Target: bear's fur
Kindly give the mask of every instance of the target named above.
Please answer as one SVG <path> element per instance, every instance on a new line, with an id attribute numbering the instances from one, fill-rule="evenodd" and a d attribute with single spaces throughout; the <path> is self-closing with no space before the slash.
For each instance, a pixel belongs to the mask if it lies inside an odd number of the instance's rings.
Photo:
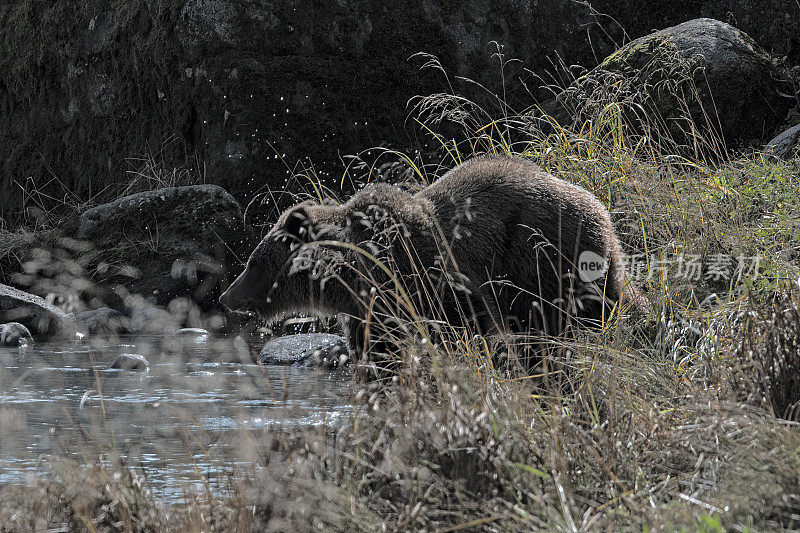
<path id="1" fill-rule="evenodd" d="M 605 208 L 591 192 L 552 176 L 523 159 L 497 157 L 476 157 L 449 171 L 437 181 L 413 195 L 386 184 L 369 185 L 341 205 L 322 205 L 309 200 L 286 210 L 252 254 L 245 270 L 219 299 L 228 308 L 253 310 L 270 320 L 297 310 L 351 316 L 350 345 L 362 354 L 370 350 L 369 331 L 379 324 L 396 323 L 395 318 L 441 320 L 453 325 L 471 325 L 481 333 L 500 331 L 536 332 L 559 336 L 574 323 L 599 324 L 626 292 L 626 299 L 645 312 L 648 304 L 633 287 L 624 287 L 620 244 Z M 582 279 L 575 265 L 583 252 L 590 252 L 606 261 L 607 268 L 593 284 Z"/>

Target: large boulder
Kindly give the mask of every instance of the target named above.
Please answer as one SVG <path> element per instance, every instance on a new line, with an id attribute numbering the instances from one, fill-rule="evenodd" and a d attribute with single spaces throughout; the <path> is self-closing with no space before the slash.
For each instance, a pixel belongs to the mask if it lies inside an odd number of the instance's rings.
<path id="1" fill-rule="evenodd" d="M 600 13 L 605 14 L 616 23 L 607 29 L 616 37 L 623 31 L 631 38 L 637 38 L 651 33 L 654 28 L 662 28 L 676 25 L 685 21 L 701 17 L 709 17 L 724 21 L 734 25 L 752 37 L 771 54 L 781 56 L 788 55 L 792 56 L 794 64 L 800 64 L 800 58 L 796 55 L 799 50 L 792 50 L 792 39 L 800 35 L 800 3 L 786 0 L 660 0 L 656 2 L 649 0 L 592 0 L 591 4 Z"/>
<path id="2" fill-rule="evenodd" d="M 75 320 L 61 310 L 40 297 L 0 283 L 0 323 L 11 322 L 17 322 L 23 325 L 35 335 L 60 339 L 74 339 L 77 331 Z"/>
<path id="3" fill-rule="evenodd" d="M 609 103 L 627 100 L 626 112 L 632 123 L 668 133 L 677 144 L 700 150 L 705 154 L 749 146 L 761 146 L 785 119 L 793 102 L 781 94 L 782 85 L 788 81 L 788 73 L 745 33 L 726 23 L 702 17 L 636 39 L 609 56 L 560 95 L 559 100 L 576 119 L 595 115 Z"/>
<path id="4" fill-rule="evenodd" d="M 137 193 L 87 210 L 81 214 L 77 234 L 79 239 L 91 242 L 105 260 L 120 262 L 129 267 L 116 270 L 123 273 L 107 281 L 120 283 L 131 293 L 140 294 L 156 305 L 166 305 L 175 298 L 188 296 L 203 307 L 213 306 L 219 293 L 219 282 L 227 273 L 227 265 L 235 263 L 229 255 L 231 248 L 245 255 L 252 244 L 247 242 L 249 234 L 244 226 L 242 210 L 237 201 L 222 188 L 214 185 L 180 186 Z"/>
<path id="5" fill-rule="evenodd" d="M 2 174 L 36 186 L 41 198 L 85 198 L 113 192 L 109 185 L 129 180 L 128 170 L 139 170 L 135 158 L 148 154 L 168 168 L 187 166 L 193 175 L 207 175 L 242 201 L 267 186 L 281 189 L 294 162 L 312 155 L 320 177 L 333 182 L 342 175 L 339 154 L 356 153 L 377 143 L 408 147 L 407 104 L 410 97 L 440 92 L 444 86 L 438 72 L 417 72 L 425 59 L 408 60 L 419 51 L 437 55 L 450 73 L 471 77 L 491 88 L 501 86 L 501 71 L 492 41 L 505 45 L 506 58 L 517 58 L 534 71 L 549 69 L 563 57 L 568 64 L 593 62 L 593 51 L 603 54 L 612 50 L 589 5 L 571 0 L 524 0 L 433 2 L 429 0 L 312 2 L 308 0 L 148 0 L 57 2 L 6 1 L 0 4 L 0 142 Z M 11 179 L 0 180 L 0 213 L 19 209 L 25 194 Z M 504 66 L 508 80 L 535 76 L 514 63 Z M 522 86 L 516 95 L 527 98 Z"/>

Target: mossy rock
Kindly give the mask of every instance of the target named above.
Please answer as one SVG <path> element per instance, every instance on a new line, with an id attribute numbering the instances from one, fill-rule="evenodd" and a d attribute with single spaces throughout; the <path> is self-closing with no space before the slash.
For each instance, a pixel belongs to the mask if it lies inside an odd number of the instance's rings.
<path id="1" fill-rule="evenodd" d="M 656 2 L 649 0 L 630 0 L 623 2 L 616 0 L 594 0 L 590 3 L 599 13 L 603 13 L 618 24 L 617 33 L 622 28 L 634 39 L 651 33 L 654 28 L 662 28 L 672 26 L 700 17 L 708 17 L 724 21 L 734 25 L 756 40 L 765 50 L 774 55 L 783 56 L 790 51 L 790 38 L 800 36 L 800 4 L 783 0 L 663 0 Z M 796 58 L 794 64 L 798 64 Z"/>
<path id="2" fill-rule="evenodd" d="M 203 308 L 215 307 L 220 281 L 236 274 L 227 272 L 237 264 L 235 257 L 246 257 L 254 242 L 254 232 L 244 226 L 242 210 L 237 201 L 222 188 L 214 185 L 197 185 L 193 186 L 172 187 L 137 193 L 88 209 L 81 214 L 76 237 L 93 244 L 107 264 L 124 264 L 127 268 L 116 269 L 126 274 L 107 281 L 123 284 L 129 292 L 141 294 L 156 305 L 165 305 L 175 298 L 189 296 Z"/>
<path id="3" fill-rule="evenodd" d="M 575 116 L 590 115 L 609 103 L 622 101 L 627 103 L 627 115 L 632 123 L 647 123 L 643 128 L 668 134 L 677 144 L 695 147 L 699 144 L 719 153 L 729 150 L 761 145 L 785 119 L 792 102 L 780 94 L 784 83 L 788 83 L 788 73 L 763 49 L 745 33 L 728 24 L 714 19 L 703 18 L 693 20 L 638 38 L 607 57 L 560 96 L 563 105 L 572 109 Z"/>

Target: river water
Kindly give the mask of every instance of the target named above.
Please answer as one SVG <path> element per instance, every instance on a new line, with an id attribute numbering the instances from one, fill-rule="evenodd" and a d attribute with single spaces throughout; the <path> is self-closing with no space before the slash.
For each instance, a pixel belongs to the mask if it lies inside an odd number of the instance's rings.
<path id="1" fill-rule="evenodd" d="M 345 371 L 288 366 L 265 366 L 254 364 L 251 350 L 241 341 L 222 338 L 182 338 L 167 336 L 138 336 L 107 341 L 97 340 L 62 343 L 42 343 L 20 348 L 0 348 L 0 486 L 24 482 L 47 470 L 51 455 L 72 458 L 83 465 L 112 450 L 143 473 L 156 496 L 165 501 L 183 501 L 186 493 L 202 486 L 224 486 L 228 475 L 238 467 L 250 472 L 257 446 L 276 428 L 291 425 L 335 427 L 350 410 L 351 375 Z M 108 368 L 120 352 L 144 355 L 151 365 L 149 371 L 113 370 Z"/>

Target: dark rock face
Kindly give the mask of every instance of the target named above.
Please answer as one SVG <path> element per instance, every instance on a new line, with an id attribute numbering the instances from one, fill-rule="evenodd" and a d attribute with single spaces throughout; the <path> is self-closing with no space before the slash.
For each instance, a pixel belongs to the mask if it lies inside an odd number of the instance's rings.
<path id="1" fill-rule="evenodd" d="M 800 123 L 782 132 L 767 143 L 763 151 L 765 156 L 772 160 L 785 160 L 798 155 L 797 147 L 800 147 Z"/>
<path id="2" fill-rule="evenodd" d="M 110 366 L 111 369 L 130 370 L 145 371 L 149 371 L 150 365 L 144 356 L 138 354 L 124 353 L 118 356 Z"/>
<path id="3" fill-rule="evenodd" d="M 0 346 L 17 346 L 22 344 L 26 344 L 32 341 L 32 336 L 27 327 L 17 322 L 12 322 L 4 324 L 0 324 Z"/>
<path id="4" fill-rule="evenodd" d="M 767 53 L 742 31 L 720 21 L 705 18 L 692 20 L 636 39 L 606 58 L 601 64 L 579 80 L 559 97 L 574 114 L 593 111 L 609 103 L 606 95 L 614 94 L 613 98 L 627 97 L 631 104 L 630 108 L 644 115 L 645 119 L 667 130 L 675 141 L 691 147 L 701 139 L 714 151 L 749 146 L 760 146 L 784 120 L 792 102 L 780 94 L 782 84 L 787 78 L 786 72 L 775 64 Z"/>
<path id="5" fill-rule="evenodd" d="M 18 322 L 37 335 L 53 338 L 67 339 L 74 338 L 77 331 L 75 320 L 56 307 L 48 303 L 42 298 L 0 283 L 0 322 Z"/>
<path id="6" fill-rule="evenodd" d="M 30 180 L 59 199 L 65 196 L 61 186 L 44 179 L 52 168 L 68 191 L 85 200 L 111 184 L 129 179 L 130 158 L 149 153 L 169 168 L 186 165 L 245 200 L 264 186 L 279 187 L 287 176 L 282 154 L 289 165 L 312 154 L 319 169 L 341 169 L 338 153 L 354 153 L 378 143 L 408 147 L 408 134 L 404 129 L 409 97 L 444 90 L 442 76 L 417 72 L 424 60 L 408 61 L 418 51 L 436 53 L 450 73 L 469 76 L 496 88 L 501 82 L 493 40 L 506 45 L 505 53 L 535 70 L 548 69 L 558 53 L 567 63 L 594 64 L 593 47 L 601 57 L 612 50 L 588 7 L 570 0 L 432 2 L 428 0 L 313 2 L 306 0 L 173 0 L 60 3 L 11 0 L 0 6 L 0 141 L 4 176 Z M 0 182 L 0 213 L 19 210 L 23 195 L 10 179 Z M 527 75 L 517 66 L 514 75 Z"/>
<path id="7" fill-rule="evenodd" d="M 745 30 L 769 51 L 780 55 L 790 52 L 789 38 L 800 34 L 800 4 L 785 0 L 636 0 L 631 2 L 593 1 L 591 6 L 570 0 L 433 1 L 428 0 L 312 2 L 305 0 L 170 0 L 62 3 L 9 0 L 0 6 L 0 152 L 4 179 L 0 183 L 0 215 L 19 212 L 25 194 L 13 184 L 15 179 L 59 199 L 68 191 L 84 200 L 127 178 L 126 171 L 139 166 L 125 159 L 150 154 L 168 168 L 185 165 L 226 188 L 242 201 L 267 186 L 277 188 L 288 175 L 285 166 L 312 154 L 323 179 L 331 168 L 340 169 L 338 153 L 354 153 L 379 143 L 404 149 L 409 143 L 405 125 L 408 98 L 446 90 L 440 75 L 417 72 L 423 61 L 408 61 L 417 51 L 434 53 L 450 73 L 474 78 L 492 89 L 499 86 L 499 67 L 491 40 L 506 45 L 504 53 L 540 75 L 553 67 L 551 61 L 590 67 L 624 41 L 623 27 L 634 38 L 697 16 L 713 16 Z M 523 108 L 532 102 L 522 88 L 507 95 L 512 107 Z M 518 66 L 507 65 L 506 78 L 524 77 L 533 89 L 538 83 Z M 48 180 L 50 169 L 60 180 Z"/>
<path id="8" fill-rule="evenodd" d="M 339 366 L 340 356 L 344 355 L 346 360 L 346 340 L 338 335 L 319 333 L 290 335 L 276 338 L 269 341 L 262 349 L 258 357 L 259 361 L 263 364 L 285 365 L 294 364 L 299 364 L 311 366 Z"/>
<path id="9" fill-rule="evenodd" d="M 142 295 L 156 305 L 163 305 L 180 296 L 189 296 L 202 306 L 212 305 L 218 294 L 218 282 L 226 275 L 228 263 L 233 263 L 228 256 L 228 248 L 238 249 L 247 245 L 248 234 L 244 226 L 241 207 L 223 188 L 212 185 L 173 187 L 138 193 L 90 209 L 81 214 L 77 237 L 88 241 L 103 252 L 104 257 L 116 259 L 130 266 L 130 276 L 112 280 L 123 284 L 129 292 Z"/>

